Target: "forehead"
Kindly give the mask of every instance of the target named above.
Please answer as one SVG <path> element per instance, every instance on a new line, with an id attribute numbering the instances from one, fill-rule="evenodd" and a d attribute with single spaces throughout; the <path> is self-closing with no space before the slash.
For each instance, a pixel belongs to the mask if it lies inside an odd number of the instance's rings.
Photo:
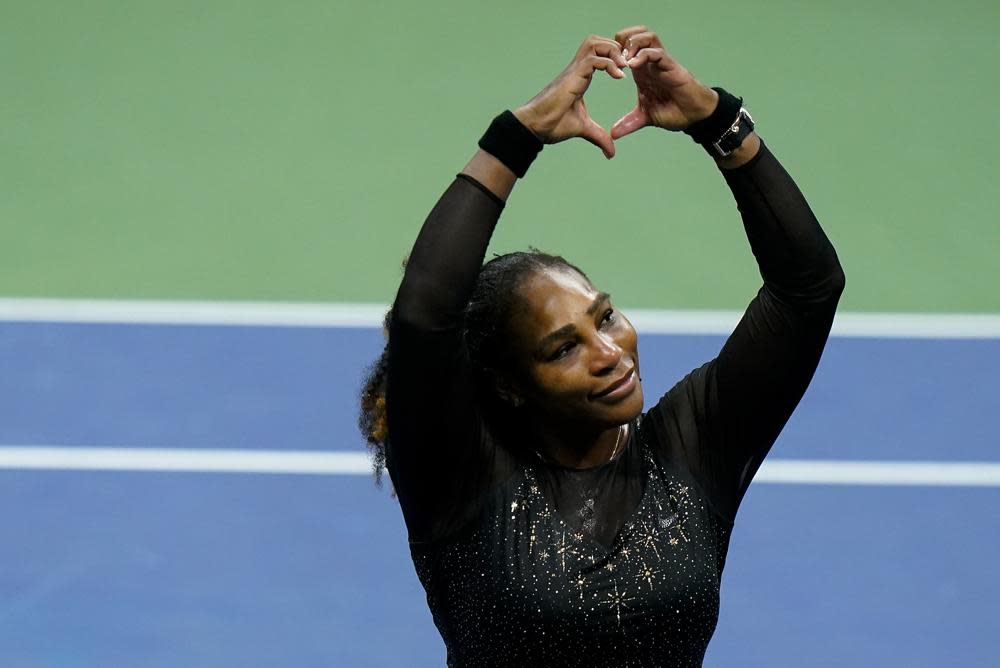
<path id="1" fill-rule="evenodd" d="M 523 284 L 520 291 L 525 304 L 522 314 L 522 324 L 526 335 L 540 337 L 571 322 L 585 314 L 599 292 L 589 281 L 572 269 L 546 269 L 534 275 Z"/>

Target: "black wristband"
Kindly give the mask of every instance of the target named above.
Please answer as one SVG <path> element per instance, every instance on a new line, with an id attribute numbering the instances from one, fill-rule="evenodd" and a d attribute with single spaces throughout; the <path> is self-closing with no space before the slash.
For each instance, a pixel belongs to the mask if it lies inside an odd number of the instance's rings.
<path id="1" fill-rule="evenodd" d="M 529 167 L 543 147 L 543 143 L 526 127 L 518 119 L 509 109 L 496 116 L 478 143 L 480 148 L 494 156 L 520 178 L 524 177 Z"/>
<path id="2" fill-rule="evenodd" d="M 743 100 L 718 87 L 712 87 L 719 95 L 719 100 L 716 108 L 710 116 L 694 123 L 684 130 L 696 143 L 703 145 L 711 154 L 711 144 L 719 139 L 732 126 L 740 111 Z"/>

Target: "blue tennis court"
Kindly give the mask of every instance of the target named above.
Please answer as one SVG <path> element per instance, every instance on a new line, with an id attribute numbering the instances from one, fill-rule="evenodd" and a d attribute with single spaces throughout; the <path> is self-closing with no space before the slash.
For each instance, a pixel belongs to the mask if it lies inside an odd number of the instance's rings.
<path id="1" fill-rule="evenodd" d="M 0 581 L 0 666 L 443 666 L 444 652 L 410 561 L 400 512 L 389 493 L 358 472 L 316 474 L 39 469 L 9 465 L 0 472 L 0 510 L 5 533 Z M 987 481 L 939 485 L 754 483 L 740 512 L 723 582 L 721 618 L 705 666 L 996 666 L 1000 581 L 993 570 L 1000 554 L 1000 483 Z M 374 327 L 198 326 L 5 321 L 0 324 L 0 449 L 49 447 L 279 452 L 364 452 L 352 409 L 363 369 L 383 345 Z M 768 463 L 785 460 L 978 462 L 989 472 L 998 465 L 995 418 L 1000 412 L 1000 339 L 836 337 L 831 339 L 812 386 L 771 453 Z M 723 336 L 646 334 L 640 340 L 648 403 L 693 367 L 715 355 Z"/>

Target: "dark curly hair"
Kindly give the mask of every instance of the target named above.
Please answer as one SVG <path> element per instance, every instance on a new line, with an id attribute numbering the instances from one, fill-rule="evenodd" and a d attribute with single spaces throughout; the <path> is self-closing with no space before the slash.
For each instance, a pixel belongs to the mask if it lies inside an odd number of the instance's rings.
<path id="1" fill-rule="evenodd" d="M 476 396 L 482 404 L 483 414 L 494 429 L 510 422 L 509 406 L 500 400 L 491 384 L 494 373 L 510 369 L 508 338 L 509 324 L 522 302 L 519 289 L 529 277 L 549 269 L 568 269 L 576 272 L 590 283 L 589 277 L 578 267 L 562 257 L 531 248 L 527 250 L 497 255 L 484 264 L 479 273 L 469 301 L 464 312 L 463 336 L 477 380 Z M 380 357 L 368 368 L 360 395 L 359 428 L 367 443 L 372 460 L 375 483 L 380 486 L 386 462 L 386 450 L 389 438 L 387 418 L 386 390 L 388 373 L 389 330 L 392 314 L 390 309 L 383 322 L 386 344 Z"/>

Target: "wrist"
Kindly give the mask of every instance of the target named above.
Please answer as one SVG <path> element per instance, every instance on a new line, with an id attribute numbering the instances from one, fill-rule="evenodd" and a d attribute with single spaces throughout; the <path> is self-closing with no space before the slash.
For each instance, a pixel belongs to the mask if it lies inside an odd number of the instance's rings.
<path id="1" fill-rule="evenodd" d="M 721 169 L 726 170 L 736 169 L 750 162 L 759 152 L 761 146 L 761 142 L 759 136 L 755 132 L 751 132 L 742 142 L 739 147 L 733 150 L 728 156 L 715 158 L 717 164 Z"/>
<path id="2" fill-rule="evenodd" d="M 742 104 L 743 100 L 720 88 L 713 88 L 718 95 L 717 104 L 711 115 L 690 125 L 684 132 L 705 149 L 714 159 L 727 159 L 742 147 L 749 135 L 753 133 L 755 125 L 753 119 Z M 728 167 L 731 161 L 724 160 L 719 164 Z"/>
<path id="3" fill-rule="evenodd" d="M 538 116 L 531 107 L 526 104 L 515 109 L 512 113 L 518 121 L 536 137 L 540 141 L 544 142 L 540 130 L 540 122 Z"/>
<path id="4" fill-rule="evenodd" d="M 543 147 L 543 142 L 512 112 L 508 110 L 497 116 L 479 141 L 479 147 L 502 163 L 519 178 L 523 178 L 529 167 Z"/>
<path id="5" fill-rule="evenodd" d="M 738 115 L 742 104 L 742 98 L 736 97 L 721 88 L 710 89 L 715 95 L 715 102 L 710 113 L 701 119 L 691 124 L 684 130 L 695 142 L 704 146 L 716 140 L 726 132 Z"/>
<path id="6" fill-rule="evenodd" d="M 719 104 L 720 96 L 716 90 L 703 86 L 703 91 L 698 104 L 690 117 L 691 125 L 710 118 L 717 108 Z"/>

